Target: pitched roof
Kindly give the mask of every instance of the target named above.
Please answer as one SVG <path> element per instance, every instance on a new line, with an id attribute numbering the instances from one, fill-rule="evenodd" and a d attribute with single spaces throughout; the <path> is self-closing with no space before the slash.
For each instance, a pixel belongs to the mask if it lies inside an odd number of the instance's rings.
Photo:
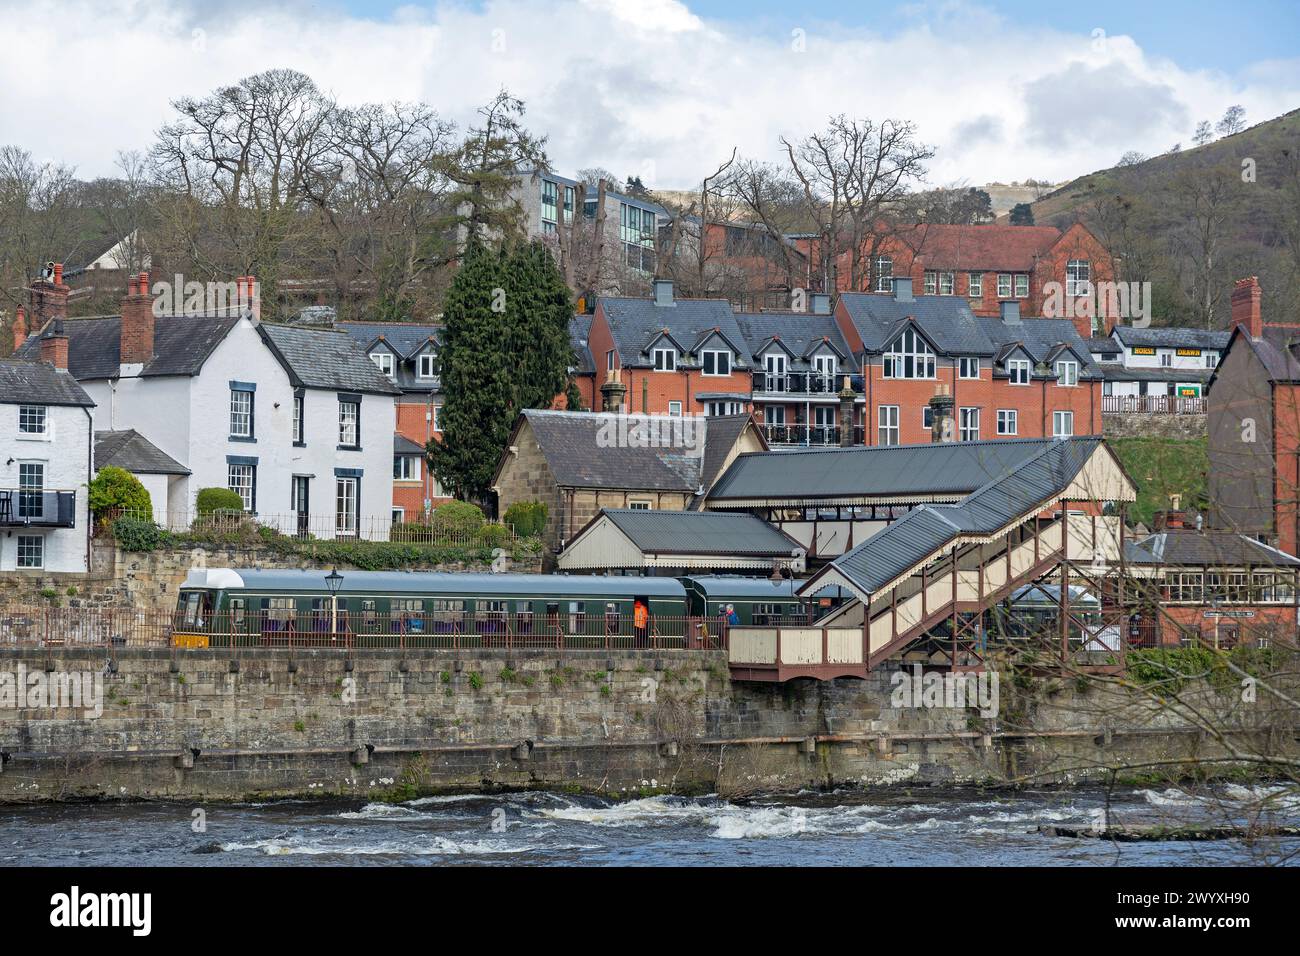
<path id="1" fill-rule="evenodd" d="M 444 326 L 424 323 L 345 322 L 336 324 L 336 328 L 349 334 L 363 350 L 368 350 L 380 339 L 397 355 L 408 360 L 419 352 L 433 339 L 435 346 L 440 344 Z"/>
<path id="2" fill-rule="evenodd" d="M 1264 325 L 1260 339 L 1252 338 L 1239 324 L 1231 333 L 1225 353 L 1238 341 L 1244 342 L 1252 350 L 1263 366 L 1268 380 L 1275 383 L 1300 383 L 1300 358 L 1297 354 L 1300 346 L 1300 328 Z M 1220 362 L 1211 376 L 1209 386 L 1213 384 L 1226 363 Z"/>
<path id="3" fill-rule="evenodd" d="M 114 431 L 95 431 L 94 459 L 96 470 L 108 466 L 118 467 L 134 474 L 190 475 L 190 470 L 162 451 L 133 429 Z"/>
<path id="4" fill-rule="evenodd" d="M 1038 259 L 1050 249 L 1063 234 L 1053 226 L 1015 226 L 990 224 L 972 225 L 932 224 L 922 223 L 899 228 L 897 235 L 925 265 L 937 269 L 951 269 L 957 271 L 1032 271 Z"/>
<path id="5" fill-rule="evenodd" d="M 1300 567 L 1300 560 L 1277 549 L 1261 543 L 1245 535 L 1227 531 L 1197 531 L 1189 529 L 1175 529 L 1153 534 L 1128 544 L 1126 551 L 1127 561 L 1137 564 L 1191 566 L 1228 566 L 1239 567 L 1264 565 Z"/>
<path id="6" fill-rule="evenodd" d="M 868 293 L 843 293 L 838 300 L 844 307 L 867 352 L 879 353 L 902 332 L 907 319 L 911 319 L 922 332 L 943 354 L 992 356 L 997 349 L 964 298 L 954 296 L 920 295 L 904 300 L 891 295 Z"/>
<path id="7" fill-rule="evenodd" d="M 597 307 L 604 313 L 622 364 L 628 367 L 652 367 L 653 359 L 648 350 L 653 341 L 666 331 L 682 349 L 690 349 L 707 333 L 716 329 L 737 348 L 742 348 L 746 340 L 739 327 L 730 303 L 719 299 L 677 299 L 670 305 L 657 306 L 652 298 L 600 297 Z M 743 367 L 748 364 L 748 355 L 741 355 L 736 365 Z"/>
<path id="8" fill-rule="evenodd" d="M 1117 325 L 1114 330 L 1114 336 L 1126 346 L 1162 347 L 1167 348 L 1192 348 L 1222 350 L 1227 346 L 1231 333 L 1227 330 L 1217 331 L 1189 328 L 1163 327 L 1159 328 L 1148 327 L 1136 328 L 1131 326 Z"/>
<path id="9" fill-rule="evenodd" d="M 701 482 L 706 489 L 711 488 L 716 481 L 728 456 L 751 421 L 750 415 L 745 414 L 709 417 L 702 465 Z M 762 432 L 756 429 L 755 432 L 766 449 L 766 442 Z"/>
<path id="10" fill-rule="evenodd" d="M 793 366 L 797 368 L 811 368 L 811 356 L 823 342 L 844 359 L 848 359 L 851 352 L 833 315 L 816 313 L 766 312 L 762 313 L 736 313 L 736 321 L 744 337 L 751 356 L 756 355 L 774 338 L 793 356 Z"/>
<path id="11" fill-rule="evenodd" d="M 142 367 L 141 376 L 197 375 L 208 358 L 239 320 L 238 316 L 157 316 L 154 321 L 154 357 Z M 69 340 L 69 370 L 78 381 L 114 378 L 119 375 L 121 322 L 120 316 L 64 320 L 64 330 Z M 16 358 L 39 360 L 39 336 L 33 335 L 14 354 Z"/>
<path id="12" fill-rule="evenodd" d="M 1013 521 L 1064 491 L 1093 453 L 1104 445 L 1101 438 L 1052 439 L 1034 454 L 954 504 L 921 505 L 862 544 L 835 559 L 830 565 L 857 588 L 860 594 L 874 594 L 961 536 L 993 535 Z"/>
<path id="13" fill-rule="evenodd" d="M 267 324 L 257 325 L 259 334 L 276 355 L 296 386 L 352 392 L 392 395 L 400 394 L 400 390 L 374 363 L 349 334 L 339 331 Z"/>
<path id="14" fill-rule="evenodd" d="M 1108 336 L 1092 336 L 1084 341 L 1090 352 L 1097 354 L 1108 355 L 1117 355 L 1122 354 L 1122 349 L 1118 343 L 1112 338 Z"/>
<path id="15" fill-rule="evenodd" d="M 709 467 L 716 467 L 714 455 L 724 457 L 741 433 L 726 419 L 719 418 L 622 415 L 610 413 L 524 410 L 515 431 L 526 421 L 558 485 L 562 486 L 686 492 L 693 493 L 707 484 Z M 717 444 L 712 455 L 705 451 L 711 442 Z M 498 475 L 507 460 L 508 452 L 498 467 Z"/>
<path id="16" fill-rule="evenodd" d="M 1021 345 L 1036 363 L 1054 361 L 1063 346 L 1073 351 L 1080 362 L 1080 378 L 1101 378 L 1100 365 L 1092 361 L 1090 347 L 1069 319 L 1025 318 L 1017 322 L 1008 323 L 996 317 L 980 317 L 979 321 L 989 339 L 1002 349 L 1015 344 Z"/>
<path id="17" fill-rule="evenodd" d="M 727 556 L 754 556 L 793 557 L 805 551 L 799 544 L 777 529 L 749 513 L 616 509 L 603 509 L 597 519 L 606 518 L 619 528 L 641 551 L 660 554 L 717 554 Z"/>
<path id="18" fill-rule="evenodd" d="M 398 433 L 394 433 L 394 453 L 397 455 L 423 455 L 425 452 L 425 448 L 416 442 Z"/>
<path id="19" fill-rule="evenodd" d="M 930 501 L 965 496 L 997 477 L 1019 467 L 1062 439 L 1006 439 L 971 442 L 944 442 L 927 444 L 798 449 L 778 452 L 741 454 L 708 494 L 708 507 L 726 507 L 740 501 L 798 502 L 888 500 L 900 502 Z"/>
<path id="20" fill-rule="evenodd" d="M 69 372 L 39 361 L 22 361 L 0 360 L 0 404 L 33 404 L 92 407 L 96 404 Z"/>
<path id="21" fill-rule="evenodd" d="M 593 374 L 596 369 L 594 359 L 591 353 L 588 340 L 593 316 L 586 314 L 575 315 L 570 321 L 569 328 L 569 337 L 574 353 L 575 370 L 581 374 Z"/>

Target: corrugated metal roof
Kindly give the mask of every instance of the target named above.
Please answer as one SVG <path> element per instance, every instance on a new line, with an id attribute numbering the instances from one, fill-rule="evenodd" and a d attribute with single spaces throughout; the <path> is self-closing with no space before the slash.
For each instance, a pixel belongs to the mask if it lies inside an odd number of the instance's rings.
<path id="1" fill-rule="evenodd" d="M 619 528 L 642 552 L 656 554 L 794 557 L 805 550 L 778 530 L 755 516 L 745 513 L 612 509 L 603 509 L 601 515 Z"/>
<path id="2" fill-rule="evenodd" d="M 925 501 L 938 496 L 966 495 L 1024 463 L 1060 439 L 1008 439 L 973 442 L 952 442 L 910 445 L 803 449 L 741 455 L 723 475 L 708 496 L 707 506 L 742 500 L 784 500 L 792 504 L 827 499 L 859 499 L 894 498 Z"/>

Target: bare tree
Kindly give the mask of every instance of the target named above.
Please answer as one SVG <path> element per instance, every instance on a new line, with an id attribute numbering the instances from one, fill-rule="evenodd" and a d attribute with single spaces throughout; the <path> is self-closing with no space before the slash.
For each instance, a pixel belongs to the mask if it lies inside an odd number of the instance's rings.
<path id="1" fill-rule="evenodd" d="M 1216 127 L 1217 131 L 1222 135 L 1231 135 L 1241 132 L 1245 127 L 1244 117 L 1246 112 L 1243 106 L 1237 104 L 1229 107 L 1225 112 Z"/>

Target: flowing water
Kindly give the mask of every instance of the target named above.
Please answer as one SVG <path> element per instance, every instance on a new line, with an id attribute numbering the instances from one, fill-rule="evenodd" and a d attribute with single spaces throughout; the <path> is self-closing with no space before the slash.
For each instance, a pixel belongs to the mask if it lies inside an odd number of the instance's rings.
<path id="1" fill-rule="evenodd" d="M 47 805 L 0 808 L 0 865 L 136 866 L 415 865 L 994 865 L 1239 865 L 1300 862 L 1300 838 L 1264 838 L 1252 845 L 1241 841 L 1120 843 L 1055 837 L 1038 831 L 1040 826 L 1095 826 L 1109 812 L 1112 825 L 1139 826 L 1237 822 L 1300 824 L 1300 794 L 1280 787 L 1226 785 L 1190 793 L 1176 789 L 1073 790 L 996 793 L 971 790 L 849 791 L 759 797 L 739 802 L 710 797 L 658 796 L 620 801 L 547 792 L 435 796 L 391 804 L 354 801 L 283 801 L 260 804 L 214 804 L 203 807 L 205 831 L 194 832 L 196 805 L 169 803 Z"/>

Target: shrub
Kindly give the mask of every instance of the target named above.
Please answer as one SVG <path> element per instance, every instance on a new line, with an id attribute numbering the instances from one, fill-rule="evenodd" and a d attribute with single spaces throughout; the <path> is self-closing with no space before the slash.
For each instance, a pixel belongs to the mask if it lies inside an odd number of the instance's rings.
<path id="1" fill-rule="evenodd" d="M 510 530 L 504 525 L 496 522 L 483 525 L 475 538 L 485 547 L 499 547 L 505 543 Z"/>
<path id="2" fill-rule="evenodd" d="M 242 500 L 237 492 L 226 488 L 210 487 L 199 490 L 196 499 L 196 511 L 201 515 L 208 515 L 218 511 L 225 512 L 242 513 L 243 509 Z"/>
<path id="3" fill-rule="evenodd" d="M 152 505 L 149 493 L 142 483 L 130 472 L 115 466 L 102 467 L 88 485 L 88 502 L 91 510 L 98 518 L 113 513 L 124 513 L 146 517 L 152 515 Z"/>
<path id="4" fill-rule="evenodd" d="M 447 534 L 472 535 L 480 529 L 486 520 L 481 509 L 476 505 L 466 502 L 452 501 L 439 506 L 433 513 L 431 524 L 436 532 Z"/>
<path id="5" fill-rule="evenodd" d="M 122 517 L 113 522 L 111 530 L 115 541 L 124 551 L 145 552 L 153 551 L 162 546 L 170 540 L 169 533 L 156 525 L 153 521 L 127 517 Z"/>
<path id="6" fill-rule="evenodd" d="M 538 501 L 514 502 L 506 511 L 504 517 L 505 524 L 513 527 L 517 535 L 524 536 L 536 536 L 541 535 L 545 527 L 548 515 L 548 508 L 545 502 Z"/>

